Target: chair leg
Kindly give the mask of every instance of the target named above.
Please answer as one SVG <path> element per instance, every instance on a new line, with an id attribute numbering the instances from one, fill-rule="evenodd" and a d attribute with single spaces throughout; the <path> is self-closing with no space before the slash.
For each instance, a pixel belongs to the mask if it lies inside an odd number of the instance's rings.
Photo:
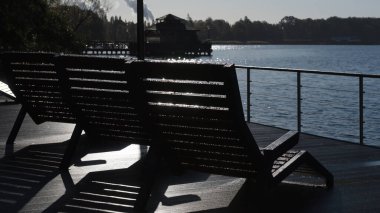
<path id="1" fill-rule="evenodd" d="M 13 154 L 13 150 L 14 142 L 20 129 L 26 114 L 26 109 L 22 106 L 18 114 L 16 119 L 9 136 L 6 142 L 6 146 L 5 155 L 8 156 L 12 154 Z"/>
<path id="2" fill-rule="evenodd" d="M 334 178 L 332 174 L 317 160 L 309 153 L 306 151 L 300 151 L 297 155 L 291 158 L 291 160 L 286 163 L 274 173 L 273 172 L 274 181 L 275 183 L 279 183 L 296 170 L 303 164 L 305 164 L 311 169 L 315 172 L 318 173 L 324 177 L 326 184 L 326 188 L 332 188 L 334 184 Z"/>
<path id="3" fill-rule="evenodd" d="M 70 193 L 69 194 L 73 192 L 75 188 L 75 184 L 73 180 L 69 171 L 67 170 L 63 170 L 60 172 L 63 183 L 66 190 L 66 194 Z"/>
<path id="4" fill-rule="evenodd" d="M 309 153 L 304 154 L 306 155 L 306 159 L 305 163 L 306 163 L 317 172 L 318 172 L 325 177 L 326 183 L 326 187 L 330 189 L 331 188 L 334 186 L 334 178 L 332 174 L 318 161 Z"/>
<path id="5" fill-rule="evenodd" d="M 154 182 L 159 169 L 160 155 L 160 151 L 157 149 L 153 147 L 152 146 L 149 150 L 147 155 L 143 163 L 142 178 L 142 185 L 135 204 L 134 209 L 138 212 L 144 212 L 147 203 L 149 199 Z"/>
<path id="6" fill-rule="evenodd" d="M 72 160 L 72 157 L 74 153 L 78 142 L 82 132 L 82 129 L 79 124 L 76 124 L 70 139 L 66 148 L 65 151 L 60 167 L 61 170 L 67 170 L 69 167 Z"/>

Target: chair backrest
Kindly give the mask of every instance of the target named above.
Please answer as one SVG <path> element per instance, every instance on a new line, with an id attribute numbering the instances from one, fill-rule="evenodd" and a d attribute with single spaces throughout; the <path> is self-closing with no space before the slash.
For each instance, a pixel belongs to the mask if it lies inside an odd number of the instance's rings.
<path id="1" fill-rule="evenodd" d="M 75 118 L 72 114 L 67 104 L 63 101 L 60 86 L 58 82 L 58 78 L 54 63 L 54 54 L 46 53 L 33 53 L 10 52 L 1 54 L 2 62 L 2 67 L 5 73 L 8 85 L 16 97 L 16 100 L 21 103 L 33 120 L 38 124 L 47 121 L 71 123 L 75 123 Z"/>
<path id="2" fill-rule="evenodd" d="M 153 123 L 155 136 L 166 145 L 174 156 L 184 167 L 219 174 L 235 176 L 248 177 L 256 175 L 263 168 L 264 161 L 261 153 L 245 122 L 235 70 L 234 66 L 230 66 L 211 64 L 203 64 L 137 61 L 131 63 L 130 69 L 134 75 L 129 81 L 134 81 L 141 93 L 140 100 L 146 103 L 144 111 L 148 114 L 148 121 Z"/>
<path id="3" fill-rule="evenodd" d="M 118 58 L 110 58 L 91 56 L 65 55 L 67 56 L 60 56 L 56 58 L 56 63 L 58 67 L 60 79 L 64 85 L 65 96 L 72 107 L 74 112 L 86 133 L 94 138 L 110 141 L 121 141 L 138 144 L 151 144 L 151 139 L 149 134 L 145 131 L 137 110 L 130 96 L 129 85 L 125 79 L 126 67 L 125 60 Z"/>

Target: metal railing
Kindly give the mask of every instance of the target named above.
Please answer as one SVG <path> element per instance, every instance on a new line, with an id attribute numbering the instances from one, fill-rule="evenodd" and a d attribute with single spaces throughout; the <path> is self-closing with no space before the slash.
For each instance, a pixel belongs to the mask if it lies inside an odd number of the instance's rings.
<path id="1" fill-rule="evenodd" d="M 302 133 L 302 93 L 301 91 L 303 86 L 302 83 L 302 77 L 305 75 L 313 75 L 336 76 L 341 76 L 353 78 L 357 78 L 358 84 L 358 91 L 357 89 L 359 99 L 358 102 L 358 109 L 357 107 L 359 117 L 358 121 L 359 131 L 359 141 L 361 145 L 364 145 L 364 122 L 365 124 L 364 115 L 364 108 L 365 110 L 364 101 L 364 79 L 380 79 L 380 74 L 368 74 L 350 73 L 331 71 L 310 70 L 302 69 L 277 68 L 271 67 L 245 66 L 243 65 L 236 65 L 235 67 L 239 69 L 246 69 L 246 103 L 247 121 L 251 123 L 251 97 L 252 93 L 251 86 L 251 70 L 264 71 L 284 72 L 289 73 L 296 73 L 296 101 L 297 109 L 296 107 L 297 121 L 297 130 Z"/>

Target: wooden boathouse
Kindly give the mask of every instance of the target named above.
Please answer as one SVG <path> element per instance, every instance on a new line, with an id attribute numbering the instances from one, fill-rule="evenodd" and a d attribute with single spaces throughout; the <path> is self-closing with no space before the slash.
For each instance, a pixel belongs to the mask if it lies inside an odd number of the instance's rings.
<path id="1" fill-rule="evenodd" d="M 150 28 L 145 30 L 145 54 L 148 55 L 160 56 L 163 55 L 183 55 L 192 56 L 211 55 L 212 50 L 210 41 L 201 41 L 197 35 L 198 29 L 193 29 L 187 26 L 187 21 L 171 14 L 169 14 L 162 17 L 156 19 L 156 24 Z M 129 45 L 131 55 L 136 55 L 137 52 L 136 43 L 132 41 Z"/>

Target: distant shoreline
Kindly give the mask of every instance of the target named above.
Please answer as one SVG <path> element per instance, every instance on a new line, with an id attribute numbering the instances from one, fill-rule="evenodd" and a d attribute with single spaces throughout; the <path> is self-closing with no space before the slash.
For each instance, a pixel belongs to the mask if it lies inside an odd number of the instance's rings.
<path id="1" fill-rule="evenodd" d="M 293 40 L 291 41 L 275 41 L 277 42 L 269 41 L 245 41 L 247 42 L 239 41 L 212 41 L 212 44 L 217 45 L 380 45 L 380 42 L 367 42 L 353 41 L 349 42 L 339 41 L 340 42 L 334 41 L 301 41 Z"/>

